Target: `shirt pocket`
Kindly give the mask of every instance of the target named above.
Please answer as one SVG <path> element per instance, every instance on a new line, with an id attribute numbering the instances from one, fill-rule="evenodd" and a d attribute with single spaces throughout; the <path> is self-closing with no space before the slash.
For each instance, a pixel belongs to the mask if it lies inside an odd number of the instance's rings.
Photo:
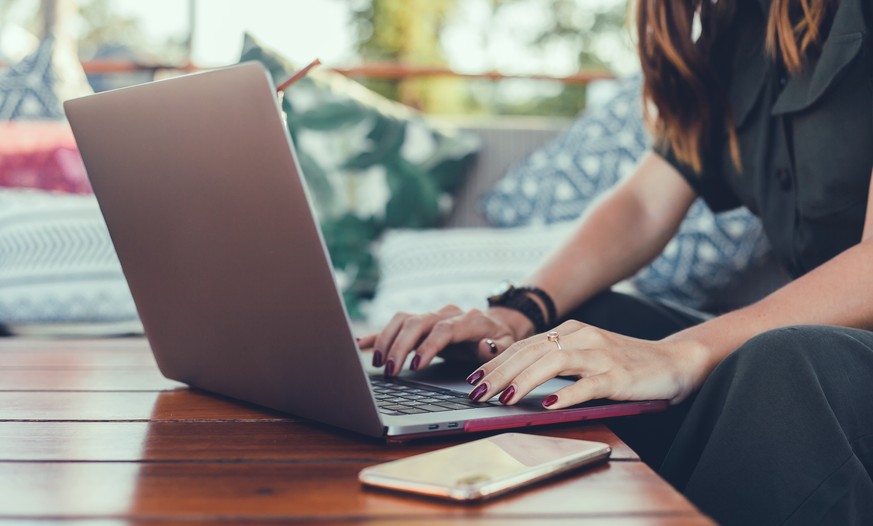
<path id="1" fill-rule="evenodd" d="M 823 47 L 815 67 L 798 77 L 788 80 L 771 110 L 772 116 L 784 116 L 787 123 L 786 129 L 793 144 L 794 168 L 797 187 L 797 204 L 800 214 L 808 218 L 822 220 L 838 220 L 847 212 L 866 202 L 873 161 L 873 118 L 869 109 L 873 106 L 873 76 L 864 35 L 860 32 L 830 37 Z"/>

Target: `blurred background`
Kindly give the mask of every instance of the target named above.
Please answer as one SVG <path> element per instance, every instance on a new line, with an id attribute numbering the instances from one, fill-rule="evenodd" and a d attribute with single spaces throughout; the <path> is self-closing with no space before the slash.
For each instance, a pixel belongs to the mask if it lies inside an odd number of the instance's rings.
<path id="1" fill-rule="evenodd" d="M 637 64 L 626 20 L 627 2 L 620 0 L 149 0 L 0 0 L 0 69 L 33 52 L 43 34 L 66 35 L 75 45 L 95 91 L 143 82 L 168 73 L 237 63 L 246 31 L 296 63 L 304 64 L 316 57 L 381 94 L 434 115 L 512 115 L 573 116 L 586 104 L 586 84 L 593 79 L 634 72 Z"/>
<path id="2" fill-rule="evenodd" d="M 142 331 L 62 104 L 71 98 L 244 61 L 261 61 L 277 85 L 317 57 L 323 65 L 283 92 L 282 111 L 350 316 L 378 327 L 396 311 L 427 311 L 448 303 L 476 307 L 499 280 L 521 280 L 586 208 L 630 171 L 649 145 L 642 118 L 640 75 L 624 0 L 0 0 L 0 334 L 100 335 Z"/>

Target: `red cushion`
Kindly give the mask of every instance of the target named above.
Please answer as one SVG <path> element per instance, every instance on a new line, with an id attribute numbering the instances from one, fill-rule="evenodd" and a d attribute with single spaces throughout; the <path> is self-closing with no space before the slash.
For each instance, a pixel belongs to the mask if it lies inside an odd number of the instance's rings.
<path id="1" fill-rule="evenodd" d="M 29 188 L 70 193 L 91 193 L 91 189 L 80 154 L 77 149 L 69 124 L 65 121 L 9 121 L 0 123 L 0 187 Z"/>

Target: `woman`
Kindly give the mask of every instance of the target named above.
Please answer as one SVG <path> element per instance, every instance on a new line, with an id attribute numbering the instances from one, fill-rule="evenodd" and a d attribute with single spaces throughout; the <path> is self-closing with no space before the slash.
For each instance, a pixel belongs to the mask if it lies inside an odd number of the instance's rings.
<path id="1" fill-rule="evenodd" d="M 546 398 L 542 404 L 552 410 L 594 399 L 670 399 L 672 406 L 666 413 L 614 420 L 612 428 L 700 508 L 720 522 L 742 524 L 873 522 L 873 208 L 868 206 L 873 175 L 873 3 L 869 0 L 688 0 L 680 2 L 638 0 L 638 37 L 646 98 L 657 146 L 628 178 L 583 219 L 573 237 L 521 286 L 491 298 L 489 310 L 463 312 L 451 306 L 423 315 L 398 314 L 379 334 L 362 339 L 361 346 L 374 346 L 374 360 L 391 377 L 411 352 L 413 369 L 424 367 L 448 345 L 472 341 L 483 365 L 471 374 L 472 398 L 514 404 L 536 386 L 557 375 L 577 376 L 580 380 Z M 745 205 L 760 217 L 775 254 L 795 280 L 753 305 L 708 319 L 648 300 L 609 292 L 609 287 L 636 272 L 661 252 L 698 194 L 716 212 Z"/>

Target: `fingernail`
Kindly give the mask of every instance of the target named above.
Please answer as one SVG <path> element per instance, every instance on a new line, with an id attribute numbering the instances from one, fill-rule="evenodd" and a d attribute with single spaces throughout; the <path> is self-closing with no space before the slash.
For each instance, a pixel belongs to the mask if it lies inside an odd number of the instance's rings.
<path id="1" fill-rule="evenodd" d="M 383 355 L 382 351 L 378 350 L 374 350 L 373 353 L 373 359 L 372 364 L 374 367 L 378 367 L 382 366 L 383 360 Z"/>
<path id="2" fill-rule="evenodd" d="M 484 383 L 480 385 L 469 394 L 469 399 L 472 401 L 477 401 L 484 395 L 488 388 L 487 384 Z"/>
<path id="3" fill-rule="evenodd" d="M 558 400 L 558 396 L 554 394 L 552 394 L 545 398 L 542 402 L 543 407 L 549 407 L 556 403 Z"/>
<path id="4" fill-rule="evenodd" d="M 410 369 L 414 371 L 417 370 L 420 364 L 421 358 L 420 356 L 416 354 L 413 358 L 410 364 Z"/>
<path id="5" fill-rule="evenodd" d="M 483 370 L 479 369 L 470 375 L 466 380 L 470 385 L 475 385 L 483 378 L 485 374 Z"/>
<path id="6" fill-rule="evenodd" d="M 385 376 L 392 376 L 393 374 L 395 365 L 393 360 L 389 359 L 386 364 L 384 372 Z"/>
<path id="7" fill-rule="evenodd" d="M 511 385 L 503 391 L 499 398 L 500 402 L 505 405 L 512 398 L 516 391 L 515 385 Z"/>

